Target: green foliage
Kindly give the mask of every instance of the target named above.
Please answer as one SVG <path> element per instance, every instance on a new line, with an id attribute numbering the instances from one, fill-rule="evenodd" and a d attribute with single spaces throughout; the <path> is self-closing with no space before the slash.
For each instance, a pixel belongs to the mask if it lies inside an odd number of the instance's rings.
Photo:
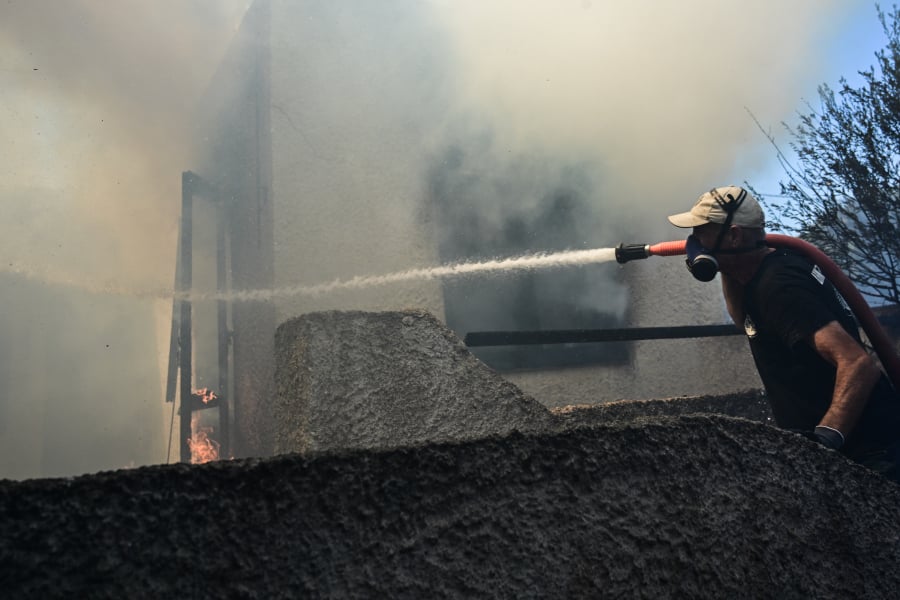
<path id="1" fill-rule="evenodd" d="M 792 138 L 791 147 L 797 155 L 797 165 L 791 164 L 779 149 L 778 155 L 787 179 L 781 181 L 782 202 L 764 201 L 770 217 L 769 229 L 796 235 L 817 246 L 829 255 L 867 296 L 887 303 L 900 304 L 898 281 L 900 265 L 900 133 L 900 12 L 895 5 L 887 15 L 878 7 L 879 18 L 888 39 L 887 45 L 876 53 L 877 67 L 859 72 L 862 84 L 854 88 L 842 77 L 837 93 L 826 85 L 819 86 L 820 109 L 816 110 L 807 103 L 808 113 L 800 115 L 799 124 L 793 128 L 785 124 Z"/>

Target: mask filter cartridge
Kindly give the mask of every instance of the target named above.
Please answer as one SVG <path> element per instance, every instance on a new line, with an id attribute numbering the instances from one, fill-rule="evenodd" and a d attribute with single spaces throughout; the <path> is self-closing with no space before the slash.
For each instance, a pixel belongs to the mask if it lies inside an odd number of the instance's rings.
<path id="1" fill-rule="evenodd" d="M 718 271 L 718 263 L 712 252 L 703 246 L 700 242 L 694 235 L 690 235 L 687 239 L 686 246 L 686 264 L 688 269 L 695 279 L 704 282 L 712 281 L 715 277 Z"/>

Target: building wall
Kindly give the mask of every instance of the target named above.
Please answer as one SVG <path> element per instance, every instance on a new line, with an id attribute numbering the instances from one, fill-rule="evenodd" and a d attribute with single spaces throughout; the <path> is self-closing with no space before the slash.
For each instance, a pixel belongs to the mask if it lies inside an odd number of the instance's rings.
<path id="1" fill-rule="evenodd" d="M 258 419 L 251 434 L 243 424 L 246 452 L 267 446 L 263 430 L 272 376 L 272 337 L 277 324 L 297 315 L 320 310 L 384 310 L 418 308 L 446 318 L 441 281 L 430 279 L 310 293 L 309 286 L 438 265 L 440 260 L 428 172 L 441 152 L 453 86 L 439 27 L 430 18 L 427 2 L 339 3 L 314 0 L 257 0 L 248 12 L 244 24 L 210 91 L 198 135 L 202 172 L 230 191 L 233 287 L 275 290 L 268 302 L 236 302 L 233 309 L 237 419 L 243 415 Z M 716 394 L 759 386 L 744 339 L 736 338 L 634 342 L 628 364 L 509 372 L 506 376 L 549 406 L 631 398 L 651 398 L 698 394 Z M 624 324 L 635 326 L 689 325 L 726 322 L 718 285 L 693 282 L 678 259 L 654 259 L 628 264 L 622 276 L 628 297 Z M 598 305 L 611 300 L 598 296 Z"/>
<path id="2" fill-rule="evenodd" d="M 422 14 L 425 3 L 339 3 L 314 1 L 272 2 L 271 59 L 271 97 L 274 227 L 274 274 L 277 287 L 313 285 L 360 276 L 373 276 L 435 265 L 437 256 L 424 211 L 423 157 L 427 152 L 433 89 L 428 81 L 411 76 L 411 71 L 426 70 L 435 62 L 428 49 L 431 38 Z M 416 307 L 443 314 L 439 281 L 421 281 L 334 292 L 317 296 L 297 295 L 279 298 L 276 303 L 279 321 L 307 312 L 336 308 L 375 310 Z"/>
<path id="3" fill-rule="evenodd" d="M 538 372 L 507 374 L 508 378 L 549 406 L 559 406 L 581 402 L 591 403 L 622 399 L 649 399 L 726 393 L 761 387 L 745 336 L 739 335 L 716 338 L 658 340 L 633 342 L 631 364 L 621 368 L 583 368 Z M 729 323 L 718 279 L 710 283 L 694 281 L 687 272 L 682 258 L 654 258 L 628 263 L 621 268 L 629 270 L 630 326 L 643 327 L 701 325 Z"/>

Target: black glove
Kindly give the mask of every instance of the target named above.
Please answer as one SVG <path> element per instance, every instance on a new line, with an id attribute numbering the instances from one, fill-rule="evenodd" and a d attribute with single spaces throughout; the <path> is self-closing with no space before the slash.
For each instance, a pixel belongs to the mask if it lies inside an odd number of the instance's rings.
<path id="1" fill-rule="evenodd" d="M 818 425 L 814 430 L 814 434 L 818 442 L 824 446 L 831 449 L 836 450 L 840 449 L 844 444 L 845 440 L 843 435 L 839 430 L 826 426 Z"/>
<path id="2" fill-rule="evenodd" d="M 843 446 L 845 440 L 843 435 L 839 430 L 826 426 L 816 426 L 814 430 L 792 430 L 792 431 L 820 444 L 825 447 L 830 449 L 837 450 Z"/>

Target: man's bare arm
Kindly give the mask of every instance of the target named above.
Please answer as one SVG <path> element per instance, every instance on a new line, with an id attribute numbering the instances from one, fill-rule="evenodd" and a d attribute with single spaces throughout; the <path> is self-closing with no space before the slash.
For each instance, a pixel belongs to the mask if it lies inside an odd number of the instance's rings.
<path id="1" fill-rule="evenodd" d="M 870 393 L 880 376 L 880 368 L 855 339 L 850 336 L 837 321 L 832 321 L 813 334 L 811 342 L 817 352 L 837 369 L 834 391 L 830 407 L 819 424 L 839 431 L 846 438 L 854 428 L 864 409 Z"/>

